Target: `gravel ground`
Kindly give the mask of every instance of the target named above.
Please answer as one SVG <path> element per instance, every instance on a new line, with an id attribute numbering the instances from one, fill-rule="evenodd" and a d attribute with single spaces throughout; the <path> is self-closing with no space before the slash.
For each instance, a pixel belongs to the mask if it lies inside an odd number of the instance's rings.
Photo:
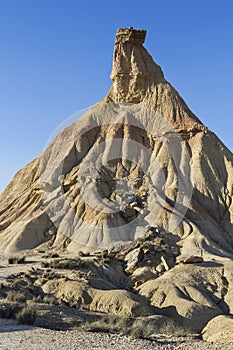
<path id="1" fill-rule="evenodd" d="M 220 348 L 226 350 L 233 350 L 233 344 L 214 344 L 186 338 L 176 338 L 163 336 L 159 336 L 153 341 L 137 339 L 130 337 L 104 333 L 96 333 L 82 332 L 74 330 L 70 331 L 54 331 L 47 329 L 17 325 L 14 320 L 10 320 L 0 319 L 0 350 L 31 350 L 29 349 L 37 350 L 90 350 L 94 349 L 103 350 L 109 349 L 116 350 L 155 350 L 159 349 L 168 350 L 174 349 L 181 350 L 219 350 Z"/>

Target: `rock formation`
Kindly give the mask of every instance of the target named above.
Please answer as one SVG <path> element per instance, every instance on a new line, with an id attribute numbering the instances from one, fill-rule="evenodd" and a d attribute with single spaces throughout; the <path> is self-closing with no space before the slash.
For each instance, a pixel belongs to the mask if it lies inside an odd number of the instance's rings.
<path id="1" fill-rule="evenodd" d="M 148 300 L 166 316 L 176 317 L 180 322 L 188 323 L 199 331 L 215 316 L 232 312 L 232 278 L 231 273 L 233 253 L 233 155 L 223 144 L 190 110 L 178 93 L 166 80 L 161 69 L 143 46 L 146 30 L 118 29 L 115 43 L 111 78 L 113 82 L 109 92 L 104 99 L 84 113 L 82 117 L 61 132 L 40 156 L 17 173 L 0 197 L 0 249 L 3 253 L 34 248 L 46 243 L 52 248 L 74 252 L 106 249 L 117 257 L 120 253 L 130 266 L 125 272 L 136 284 L 137 292 Z M 143 267 L 148 277 L 142 276 Z"/>

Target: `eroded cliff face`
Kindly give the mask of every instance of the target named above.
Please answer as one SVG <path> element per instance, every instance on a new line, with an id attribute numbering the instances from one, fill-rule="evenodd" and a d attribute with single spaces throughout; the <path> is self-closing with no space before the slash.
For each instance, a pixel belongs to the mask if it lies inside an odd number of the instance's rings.
<path id="1" fill-rule="evenodd" d="M 42 244 L 53 249 L 74 252 L 108 249 L 109 257 L 114 258 L 111 268 L 104 266 L 105 273 L 95 268 L 95 274 L 100 273 L 101 278 L 94 282 L 93 294 L 99 287 L 101 295 L 108 295 L 119 304 L 118 293 L 111 290 L 119 287 L 115 280 L 117 273 L 142 296 L 153 306 L 165 315 L 192 326 L 198 331 L 212 318 L 222 313 L 228 314 L 232 307 L 233 209 L 233 155 L 221 142 L 191 111 L 176 91 L 165 79 L 161 70 L 143 46 L 146 32 L 130 28 L 117 30 L 111 77 L 113 81 L 110 91 L 104 99 L 84 113 L 82 117 L 61 132 L 40 156 L 17 173 L 0 197 L 0 252 L 5 253 L 38 247 Z M 64 287 L 63 281 L 57 288 L 56 293 L 63 295 Z M 99 310 L 108 312 L 109 299 L 103 304 Z M 111 287 L 106 283 L 107 273 L 111 275 Z M 90 290 L 89 282 L 81 287 Z M 127 292 L 127 299 L 135 296 Z M 118 273 L 113 269 L 120 267 Z M 103 293 L 105 289 L 112 292 Z M 75 289 L 79 282 L 75 281 Z"/>
<path id="2" fill-rule="evenodd" d="M 165 79 L 161 68 L 154 62 L 152 57 L 142 45 L 145 39 L 146 31 L 137 31 L 130 29 L 119 29 L 116 35 L 116 39 L 114 49 L 112 71 L 110 76 L 113 81 L 112 86 L 107 96 L 107 99 L 116 103 L 140 103 L 144 106 L 153 110 L 153 111 L 162 115 L 177 129 L 188 129 L 194 127 L 203 126 L 200 121 L 189 109 L 177 92 Z"/>
<path id="3" fill-rule="evenodd" d="M 213 133 L 209 131 L 189 109 L 177 92 L 165 79 L 161 70 L 143 46 L 146 32 L 130 28 L 118 30 L 116 37 L 111 77 L 113 84 L 106 98 L 91 108 L 78 120 L 58 135 L 43 154 L 19 172 L 1 195 L 0 200 L 1 205 L 0 246 L 2 252 L 35 247 L 48 240 L 56 247 L 67 247 L 74 252 L 79 247 L 90 250 L 109 247 L 119 243 L 131 241 L 146 234 L 151 227 L 160 227 L 170 232 L 179 243 L 181 251 L 180 260 L 192 250 L 193 254 L 207 258 L 213 255 L 232 257 L 233 234 L 232 201 L 233 156 Z"/>

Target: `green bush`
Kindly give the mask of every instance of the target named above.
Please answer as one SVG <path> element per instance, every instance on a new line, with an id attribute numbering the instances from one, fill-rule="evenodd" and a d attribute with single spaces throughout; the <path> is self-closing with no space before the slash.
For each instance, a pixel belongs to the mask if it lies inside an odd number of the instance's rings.
<path id="1" fill-rule="evenodd" d="M 85 255 L 85 253 L 81 251 L 79 251 L 77 255 L 78 258 L 84 257 Z"/>

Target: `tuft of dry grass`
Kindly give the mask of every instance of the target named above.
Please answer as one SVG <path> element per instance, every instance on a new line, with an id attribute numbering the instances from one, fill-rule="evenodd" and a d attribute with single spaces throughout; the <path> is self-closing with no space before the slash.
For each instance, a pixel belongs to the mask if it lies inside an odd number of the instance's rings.
<path id="1" fill-rule="evenodd" d="M 23 324 L 32 325 L 35 323 L 36 317 L 36 312 L 35 308 L 33 304 L 27 304 L 20 310 L 16 313 L 16 319 L 19 324 Z"/>
<path id="2" fill-rule="evenodd" d="M 44 268 L 63 269 L 74 269 L 79 268 L 85 266 L 85 262 L 80 258 L 78 257 L 75 259 L 55 259 L 48 261 L 42 261 L 41 263 L 41 267 Z"/>
<path id="3" fill-rule="evenodd" d="M 24 302 L 26 301 L 26 296 L 24 292 L 23 291 L 11 290 L 10 290 L 7 295 L 7 301 L 14 302 L 19 302 L 17 303 Z"/>
<path id="4" fill-rule="evenodd" d="M 136 319 L 133 323 L 129 330 L 129 335 L 136 338 L 151 338 L 152 335 L 158 333 L 159 333 L 159 328 L 155 328 L 154 325 L 153 325 L 149 323 L 146 324 L 146 323 L 139 319 L 138 320 Z"/>
<path id="5" fill-rule="evenodd" d="M 59 254 L 55 252 L 50 252 L 50 253 L 43 255 L 42 258 L 58 258 L 59 256 Z"/>
<path id="6" fill-rule="evenodd" d="M 47 296 L 46 294 L 43 298 L 43 303 L 50 305 L 54 305 L 57 306 L 61 304 L 60 300 L 56 297 L 52 295 L 47 294 Z"/>
<path id="7" fill-rule="evenodd" d="M 177 324 L 177 323 L 170 319 L 170 320 L 160 327 L 160 332 L 161 334 L 172 335 L 176 337 L 180 337 L 184 336 L 184 337 L 193 333 L 193 331 L 186 327 L 183 327 Z"/>
<path id="8" fill-rule="evenodd" d="M 119 332 L 123 334 L 126 334 L 126 330 L 127 330 L 130 323 L 130 320 L 125 317 L 118 316 L 110 314 L 107 314 L 97 319 L 89 320 L 88 320 L 80 327 L 82 330 L 89 331 L 94 331 L 99 332 L 97 331 L 108 332 Z"/>
<path id="9" fill-rule="evenodd" d="M 25 262 L 25 256 L 11 256 L 13 257 L 9 257 L 8 260 L 8 264 L 21 264 Z"/>
<path id="10" fill-rule="evenodd" d="M 107 332 L 118 332 L 125 335 L 129 335 L 135 338 L 149 339 L 153 338 L 157 334 L 163 334 L 175 336 L 177 337 L 182 336 L 189 336 L 192 332 L 184 327 L 179 326 L 172 320 L 170 320 L 161 326 L 156 327 L 150 323 L 145 323 L 145 321 L 138 319 L 133 320 L 129 318 L 108 314 L 96 320 L 89 320 L 80 327 L 82 330 L 98 332 L 98 331 Z"/>

